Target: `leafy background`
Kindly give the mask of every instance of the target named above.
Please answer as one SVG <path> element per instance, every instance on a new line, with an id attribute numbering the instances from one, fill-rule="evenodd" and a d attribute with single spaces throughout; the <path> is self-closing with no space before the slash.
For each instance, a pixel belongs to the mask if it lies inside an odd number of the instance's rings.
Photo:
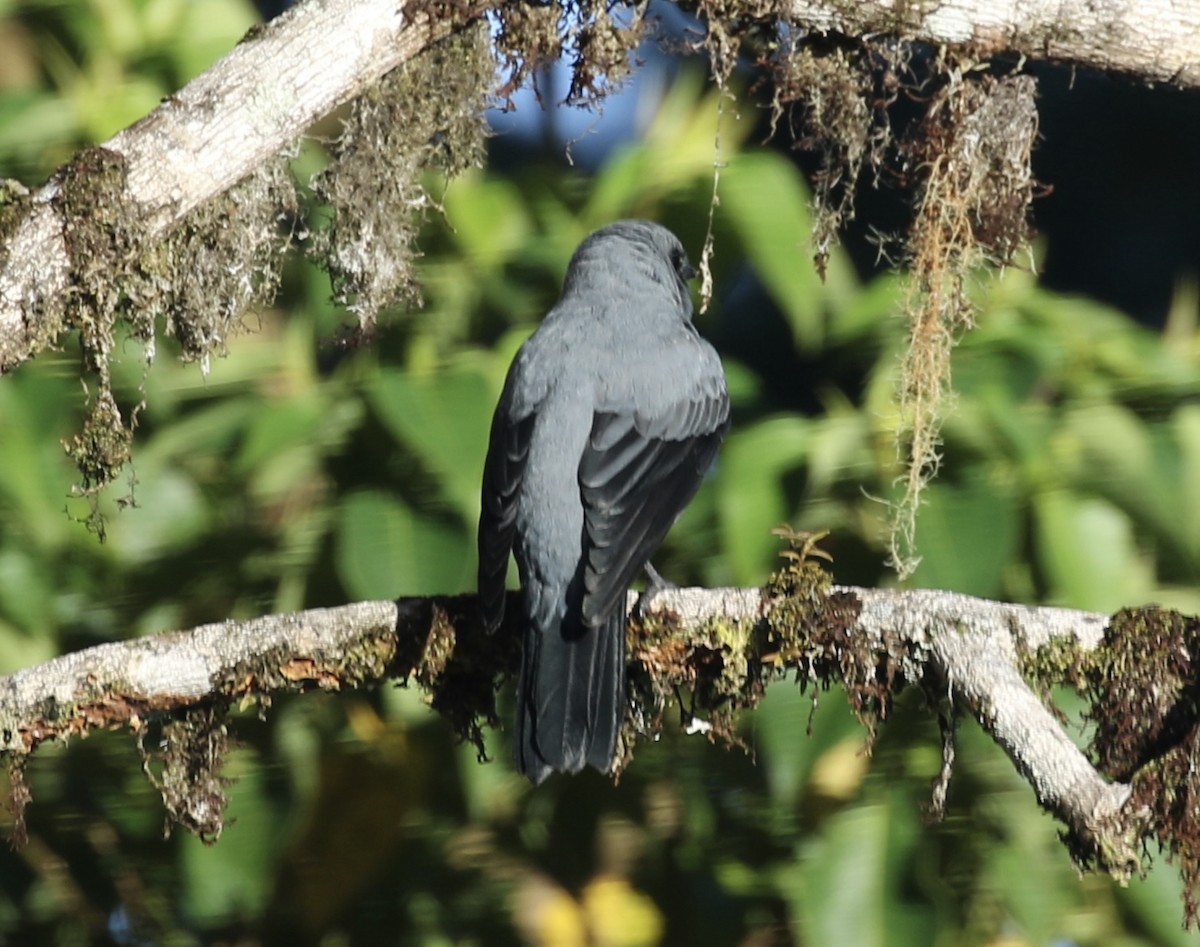
<path id="1" fill-rule="evenodd" d="M 650 216 L 673 227 L 697 256 L 707 227 L 718 120 L 724 165 L 715 220 L 717 304 L 697 321 L 725 356 L 736 420 L 716 469 L 659 554 L 659 568 L 681 584 L 760 584 L 776 561 L 775 524 L 827 530 L 840 582 L 889 584 L 882 562 L 887 499 L 897 472 L 893 387 L 902 335 L 899 276 L 864 271 L 839 250 L 822 284 L 807 259 L 808 186 L 789 155 L 760 146 L 754 108 L 722 109 L 699 68 L 681 68 L 647 125 L 590 172 L 565 167 L 560 152 L 527 151 L 435 189 L 445 207 L 422 228 L 424 310 L 395 314 L 377 345 L 348 352 L 331 343 L 345 315 L 330 307 L 328 279 L 297 260 L 279 298 L 205 375 L 169 357 L 168 341 L 148 368 L 137 344 L 125 345 L 116 369 L 124 405 L 146 396 L 128 482 L 135 505 L 117 510 L 125 489 L 108 492 L 108 542 L 87 533 L 62 442 L 77 430 L 85 397 L 70 343 L 0 381 L 0 672 L 92 644 L 212 621 L 373 598 L 472 589 L 479 478 L 490 414 L 512 354 L 553 300 L 570 251 L 589 230 L 619 216 Z M 493 762 L 482 765 L 412 693 L 389 685 L 366 693 L 279 700 L 266 715 L 236 720 L 229 827 L 213 848 L 178 832 L 165 839 L 161 805 L 128 738 L 110 734 L 40 751 L 31 767 L 30 844 L 0 853 L 0 943 L 13 944 L 879 944 L 1184 944 L 1176 876 L 1163 862 L 1125 889 L 1075 871 L 1028 787 L 974 725 L 964 724 L 947 820 L 926 825 L 922 809 L 940 762 L 936 724 L 907 696 L 870 756 L 840 692 L 806 695 L 784 682 L 743 725 L 749 756 L 674 733 L 642 748 L 617 788 L 592 773 L 530 789 L 509 767 L 506 733 L 491 734 Z M 1050 292 L 1026 269 L 978 277 L 979 326 L 959 346 L 941 472 L 920 515 L 918 586 L 1101 610 L 1150 601 L 1200 612 L 1200 340 L 1194 284 L 1180 284 L 1162 324 L 1150 329 L 1095 301 Z M 257 14 L 238 0 L 0 2 L 0 170 L 36 184 L 73 151 L 133 121 L 236 42 Z M 312 144 L 294 162 L 303 180 L 325 160 Z"/>

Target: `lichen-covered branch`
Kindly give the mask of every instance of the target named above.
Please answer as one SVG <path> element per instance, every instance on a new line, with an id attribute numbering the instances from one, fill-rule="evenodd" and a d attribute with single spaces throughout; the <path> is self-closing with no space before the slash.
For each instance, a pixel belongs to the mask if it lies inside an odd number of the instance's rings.
<path id="1" fill-rule="evenodd" d="M 843 682 L 855 708 L 871 725 L 886 718 L 893 692 L 909 683 L 975 717 L 1011 757 L 1044 806 L 1064 821 L 1081 857 L 1122 876 L 1137 866 L 1143 817 L 1126 809 L 1129 785 L 1106 780 L 1072 741 L 1032 687 L 1054 677 L 1081 680 L 1073 670 L 1103 644 L 1106 616 L 1063 609 L 1016 606 L 937 591 L 832 588 L 807 563 L 782 571 L 767 589 L 676 589 L 657 595 L 645 621 L 631 629 L 629 727 L 624 741 L 627 762 L 637 735 L 661 728 L 665 704 L 681 685 L 691 691 L 700 713 L 711 713 L 715 736 L 732 736 L 737 712 L 760 699 L 768 681 L 796 669 L 802 682 Z M 95 729 L 128 727 L 140 734 L 155 719 L 177 721 L 197 713 L 208 748 L 217 718 L 233 705 L 281 691 L 350 688 L 390 678 L 414 681 L 465 737 L 478 739 L 480 726 L 495 725 L 495 685 L 518 667 L 518 629 L 508 626 L 492 637 L 481 632 L 472 595 L 373 602 L 218 624 L 87 649 L 0 679 L 0 749 L 16 766 L 42 742 Z M 1033 659 L 1038 653 L 1057 656 L 1048 666 Z"/>
<path id="2" fill-rule="evenodd" d="M 1010 757 L 1033 788 L 1041 804 L 1064 821 L 1080 842 L 1075 852 L 1085 860 L 1099 859 L 1108 871 L 1125 879 L 1138 866 L 1141 837 L 1140 817 L 1123 809 L 1131 794 L 1129 785 L 1106 779 L 1073 741 L 1024 675 L 1038 650 L 1069 647 L 1074 661 L 1102 646 L 1109 617 L 1064 609 L 1003 604 L 936 590 L 892 591 L 862 590 L 861 630 L 870 638 L 902 633 L 916 664 L 903 670 L 907 680 L 924 679 L 928 688 L 974 716 Z M 1056 670 L 1068 681 L 1075 675 L 1060 665 Z M 1041 672 L 1042 684 L 1059 675 Z"/>
<path id="3" fill-rule="evenodd" d="M 299 137 L 311 124 L 446 33 L 453 24 L 449 17 L 434 23 L 426 13 L 410 16 L 403 5 L 389 0 L 309 0 L 248 35 L 234 50 L 140 121 L 117 134 L 97 150 L 106 168 L 119 173 L 123 186 L 106 197 L 126 203 L 129 219 L 139 221 L 141 243 L 153 241 L 200 204 L 226 191 Z M 4 234 L 0 261 L 0 375 L 52 344 L 64 328 L 61 296 L 69 290 L 74 265 L 69 241 L 74 227 L 69 202 L 60 201 L 63 177 L 58 175 L 32 195 L 31 205 Z"/>
<path id="4" fill-rule="evenodd" d="M 1200 85 L 1200 5 L 1162 0 L 943 0 L 909 3 L 891 0 L 791 0 L 787 5 L 795 22 L 817 31 L 834 31 L 848 35 L 895 34 L 907 39 L 970 50 L 981 60 L 1007 53 L 1033 60 L 1069 63 L 1095 69 L 1129 74 L 1146 80 L 1192 87 Z"/>

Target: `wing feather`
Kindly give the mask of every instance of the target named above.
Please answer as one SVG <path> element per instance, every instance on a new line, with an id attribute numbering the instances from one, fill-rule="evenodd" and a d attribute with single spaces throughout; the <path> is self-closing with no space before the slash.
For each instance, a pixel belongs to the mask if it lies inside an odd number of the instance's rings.
<path id="1" fill-rule="evenodd" d="M 528 458 L 534 420 L 533 414 L 518 420 L 512 418 L 503 399 L 494 415 L 484 469 L 478 537 L 479 568 L 478 575 L 478 592 L 485 628 L 494 632 L 503 619 L 507 570 L 515 535 L 517 502 Z"/>
<path id="2" fill-rule="evenodd" d="M 639 416 L 637 412 L 598 412 L 578 471 L 585 512 L 584 623 L 595 627 L 605 623 L 623 603 L 628 587 L 660 545 L 670 527 L 695 494 L 729 427 L 729 402 L 722 384 L 716 391 L 682 399 L 654 417 Z"/>

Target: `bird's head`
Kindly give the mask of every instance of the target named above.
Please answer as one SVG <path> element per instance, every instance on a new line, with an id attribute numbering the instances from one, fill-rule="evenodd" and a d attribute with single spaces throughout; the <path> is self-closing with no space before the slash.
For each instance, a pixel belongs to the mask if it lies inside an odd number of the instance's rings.
<path id="1" fill-rule="evenodd" d="M 640 295 L 649 299 L 664 292 L 676 303 L 679 316 L 686 320 L 692 316 L 692 302 L 687 282 L 698 275 L 680 241 L 669 229 L 649 220 L 628 219 L 616 221 L 593 232 L 579 245 L 570 262 L 564 283 L 564 296 L 586 287 L 589 291 L 604 290 L 606 283 L 612 293 Z"/>

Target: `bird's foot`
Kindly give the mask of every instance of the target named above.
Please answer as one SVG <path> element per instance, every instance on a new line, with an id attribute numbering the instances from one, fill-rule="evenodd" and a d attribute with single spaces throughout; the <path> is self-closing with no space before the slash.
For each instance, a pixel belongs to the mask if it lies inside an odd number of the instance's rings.
<path id="1" fill-rule="evenodd" d="M 643 621 L 647 618 L 651 602 L 658 593 L 665 590 L 677 588 L 678 586 L 662 577 L 648 561 L 644 567 L 648 582 L 646 587 L 640 594 L 634 608 L 635 613 L 638 619 Z"/>
<path id="2" fill-rule="evenodd" d="M 676 684 L 675 689 L 675 695 L 680 711 L 680 727 L 686 735 L 707 734 L 712 730 L 712 723 L 695 715 L 696 701 L 694 691 L 686 701 L 682 689 Z"/>

